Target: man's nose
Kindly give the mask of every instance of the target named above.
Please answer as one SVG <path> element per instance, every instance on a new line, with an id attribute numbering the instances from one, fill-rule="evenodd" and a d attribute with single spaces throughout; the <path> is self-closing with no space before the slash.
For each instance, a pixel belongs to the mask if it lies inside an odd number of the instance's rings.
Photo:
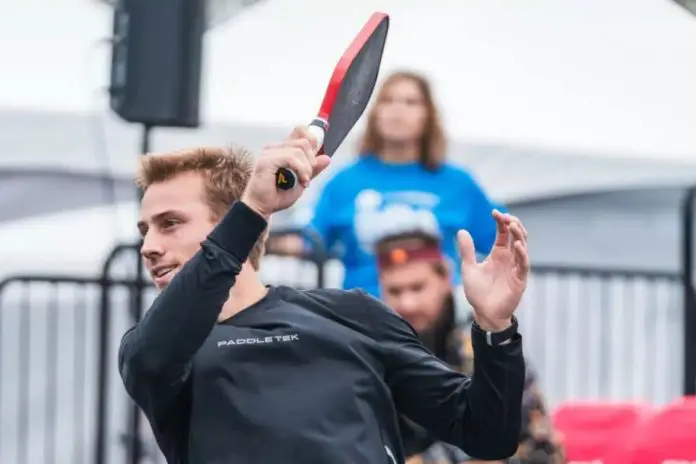
<path id="1" fill-rule="evenodd" d="M 156 234 L 146 234 L 142 241 L 142 245 L 140 251 L 142 257 L 148 260 L 155 260 L 159 257 L 163 255 L 163 250 L 161 241 L 156 236 Z"/>
<path id="2" fill-rule="evenodd" d="M 412 295 L 408 293 L 405 293 L 400 296 L 399 301 L 399 307 L 404 314 L 404 315 L 408 314 L 412 314 L 418 310 L 417 299 Z"/>

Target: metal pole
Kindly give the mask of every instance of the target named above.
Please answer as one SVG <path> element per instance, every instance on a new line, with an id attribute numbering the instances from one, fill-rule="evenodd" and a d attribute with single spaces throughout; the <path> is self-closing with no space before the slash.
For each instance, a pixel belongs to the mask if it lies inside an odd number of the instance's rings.
<path id="1" fill-rule="evenodd" d="M 141 440 L 140 433 L 141 415 L 138 407 L 133 403 L 130 414 L 130 435 L 129 464 L 139 464 L 143 456 L 143 444 Z M 134 284 L 132 294 L 131 314 L 136 322 L 140 320 L 143 313 L 144 291 L 145 287 L 143 267 L 140 258 L 138 254 L 136 261 Z M 143 128 L 140 151 L 140 156 L 146 156 L 150 151 L 150 139 L 152 126 L 145 124 Z M 142 200 L 143 191 L 138 187 L 138 201 Z M 141 247 L 142 243 L 140 243 L 137 252 Z"/>
<path id="2" fill-rule="evenodd" d="M 684 338 L 683 355 L 683 372 L 684 376 L 683 395 L 696 395 L 696 297 L 693 286 L 694 280 L 694 208 L 696 204 L 696 185 L 687 190 L 682 206 L 682 248 L 681 252 L 682 262 L 683 294 L 683 334 Z"/>
<path id="3" fill-rule="evenodd" d="M 111 318 L 110 291 L 114 282 L 110 276 L 111 268 L 118 257 L 133 246 L 131 245 L 117 245 L 110 253 L 102 265 L 100 287 L 101 285 L 99 320 L 98 378 L 97 382 L 98 386 L 96 414 L 96 442 L 94 464 L 103 464 L 107 463 L 106 450 L 107 446 L 108 398 L 109 372 L 111 372 L 112 360 L 110 354 L 109 343 L 111 331 Z"/>

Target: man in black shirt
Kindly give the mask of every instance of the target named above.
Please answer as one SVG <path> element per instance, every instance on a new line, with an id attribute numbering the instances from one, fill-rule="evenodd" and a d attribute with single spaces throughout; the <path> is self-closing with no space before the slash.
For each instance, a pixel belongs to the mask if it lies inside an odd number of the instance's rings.
<path id="1" fill-rule="evenodd" d="M 244 153 L 217 149 L 201 149 L 143 157 L 138 180 L 144 192 L 138 226 L 144 240 L 142 256 L 160 294 L 141 321 L 124 335 L 119 352 L 119 368 L 127 391 L 147 416 L 159 445 L 169 463 L 224 464 L 296 463 L 301 464 L 402 464 L 404 460 L 396 413 L 401 413 L 428 430 L 433 436 L 464 449 L 469 455 L 486 460 L 502 459 L 516 453 L 525 371 L 521 340 L 513 314 L 524 292 L 529 266 L 526 251 L 526 232 L 517 218 L 495 212 L 499 237 L 488 260 L 477 264 L 471 238 L 465 231 L 459 235 L 467 295 L 476 312 L 473 340 L 476 367 L 471 378 L 455 372 L 422 345 L 413 329 L 400 316 L 362 291 L 318 290 L 305 292 L 283 287 L 264 287 L 257 273 L 270 214 L 292 206 L 312 179 L 329 164 L 328 156 L 317 156 L 316 139 L 304 128 L 297 128 L 285 142 L 265 148 L 253 165 Z M 286 192 L 275 188 L 275 174 L 281 166 L 296 171 L 302 186 Z"/>

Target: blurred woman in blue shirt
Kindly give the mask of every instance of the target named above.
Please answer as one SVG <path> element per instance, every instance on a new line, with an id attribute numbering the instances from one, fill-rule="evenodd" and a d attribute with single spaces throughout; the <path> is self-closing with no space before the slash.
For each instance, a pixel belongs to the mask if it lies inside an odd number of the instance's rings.
<path id="1" fill-rule="evenodd" d="M 384 236 L 415 228 L 435 232 L 441 237 L 443 250 L 453 264 L 453 278 L 456 284 L 460 278 L 455 237 L 459 229 L 469 230 L 478 252 L 488 254 L 495 238 L 495 223 L 490 213 L 495 206 L 468 172 L 445 161 L 446 138 L 427 78 L 412 72 L 396 72 L 388 77 L 378 92 L 374 103 L 368 114 L 367 128 L 361 143 L 358 160 L 335 174 L 325 185 L 317 203 L 310 226 L 322 238 L 328 250 L 340 245 L 339 257 L 345 269 L 344 288 L 362 288 L 376 297 L 380 296 L 374 245 Z M 269 251 L 300 254 L 302 245 L 297 236 L 269 243 Z"/>

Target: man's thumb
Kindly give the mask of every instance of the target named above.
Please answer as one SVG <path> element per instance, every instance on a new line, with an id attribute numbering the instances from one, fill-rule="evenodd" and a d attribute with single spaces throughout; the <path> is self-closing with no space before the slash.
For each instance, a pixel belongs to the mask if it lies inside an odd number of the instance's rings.
<path id="1" fill-rule="evenodd" d="M 331 158 L 327 155 L 319 155 L 316 159 L 316 163 L 313 172 L 312 177 L 314 178 L 327 168 L 331 162 Z"/>
<path id="2" fill-rule="evenodd" d="M 462 267 L 466 267 L 471 266 L 476 264 L 476 254 L 473 240 L 470 234 L 465 230 L 460 230 L 457 235 L 457 240 L 461 258 L 462 263 Z"/>

